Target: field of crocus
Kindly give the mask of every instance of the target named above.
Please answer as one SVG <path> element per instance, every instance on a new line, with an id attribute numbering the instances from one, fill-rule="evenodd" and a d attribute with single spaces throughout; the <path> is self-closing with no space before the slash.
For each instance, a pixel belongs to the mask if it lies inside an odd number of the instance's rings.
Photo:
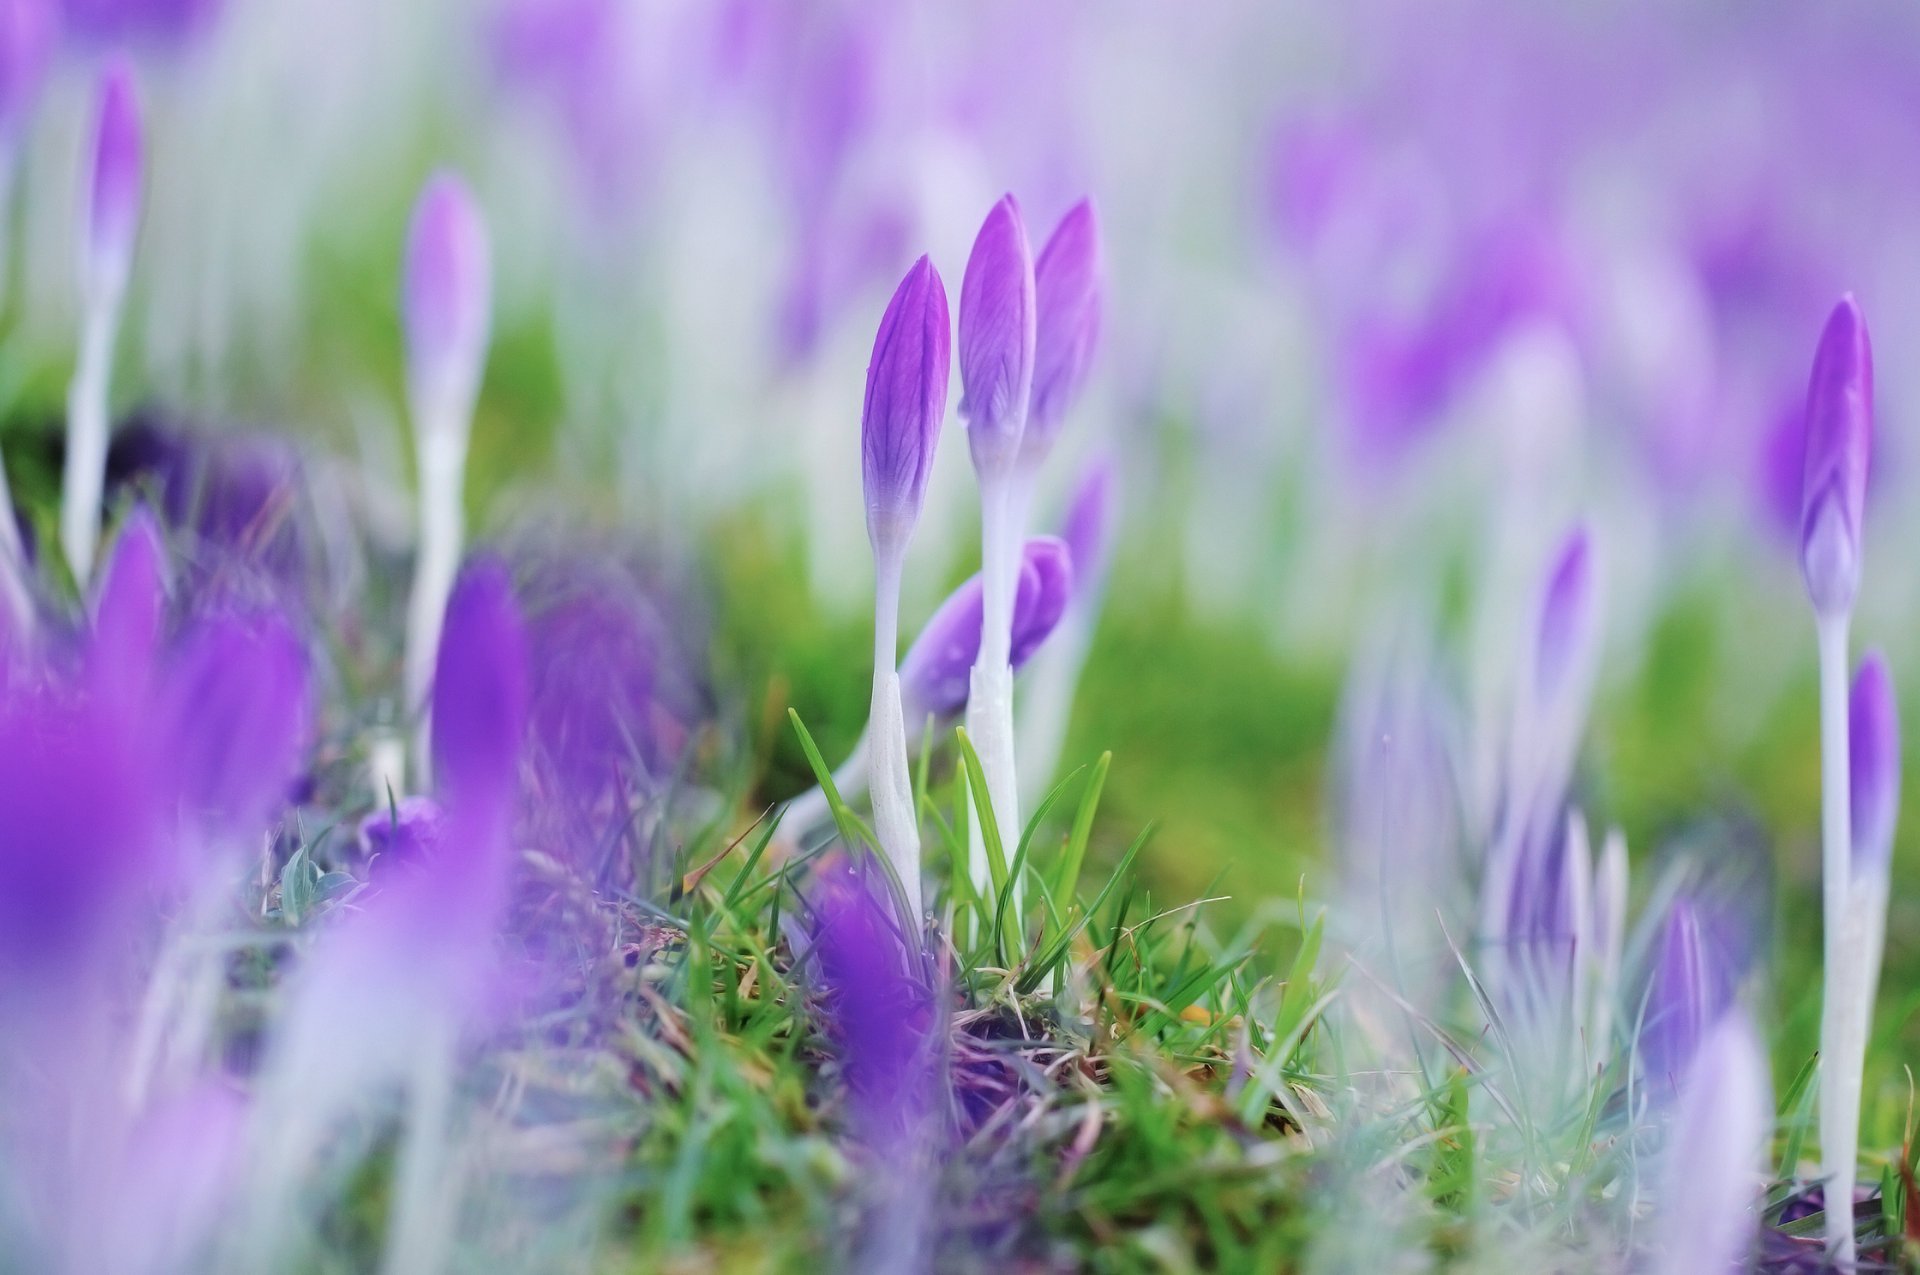
<path id="1" fill-rule="evenodd" d="M 1820 6 L 1087 0 L 0 0 L 0 1273 L 802 1271 L 1803 1272 L 1920 1270 L 1920 866 L 1902 817 L 1901 691 L 1920 682 L 1920 14 L 1890 0 Z"/>

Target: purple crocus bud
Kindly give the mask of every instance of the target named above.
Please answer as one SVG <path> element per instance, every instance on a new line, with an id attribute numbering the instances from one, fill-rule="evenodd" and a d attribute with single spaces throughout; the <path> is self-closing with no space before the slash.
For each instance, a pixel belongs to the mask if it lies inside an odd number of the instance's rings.
<path id="1" fill-rule="evenodd" d="M 18 143 L 27 119 L 37 102 L 54 47 L 55 25 L 50 0 L 0 0 L 0 154 Z"/>
<path id="2" fill-rule="evenodd" d="M 924 1113 L 929 1097 L 932 998 L 912 973 L 899 929 L 872 881 L 843 862 L 823 870 L 809 897 L 815 919 L 814 943 L 855 1122 L 863 1134 L 878 1141 L 898 1136 L 899 1131 Z"/>
<path id="3" fill-rule="evenodd" d="M 882 317 L 867 374 L 861 433 L 863 480 L 869 535 L 876 555 L 899 554 L 919 516 L 945 413 L 950 367 L 950 320 L 945 286 L 927 256 L 921 256 L 902 279 Z"/>
<path id="4" fill-rule="evenodd" d="M 1657 1275 L 1694 1275 L 1745 1270 L 1758 1224 L 1766 1138 L 1774 1116 L 1766 1058 L 1743 1012 L 1730 1012 L 1708 1032 L 1681 1083 L 1668 1134 L 1656 1201 L 1656 1226 L 1647 1269 Z"/>
<path id="5" fill-rule="evenodd" d="M 1590 652 L 1597 615 L 1590 536 L 1585 527 L 1578 527 L 1566 536 L 1555 562 L 1542 603 L 1537 636 L 1535 676 L 1536 692 L 1544 703 L 1558 700 L 1572 676 L 1580 670 Z"/>
<path id="6" fill-rule="evenodd" d="M 1009 193 L 992 208 L 976 238 L 963 278 L 958 325 L 958 349 L 963 395 L 960 410 L 968 425 L 970 448 L 977 471 L 996 473 L 1012 463 L 1020 448 L 1032 385 L 1036 344 L 1036 285 L 1029 245 L 1016 201 Z"/>
<path id="7" fill-rule="evenodd" d="M 1101 322 L 1102 276 L 1099 233 L 1091 201 L 1083 199 L 1064 216 L 1035 261 L 1036 336 L 1030 410 L 1021 446 L 1022 458 L 1032 465 L 1039 464 L 1053 444 L 1064 419 L 1083 388 L 1098 339 Z"/>
<path id="8" fill-rule="evenodd" d="M 491 314 L 491 273 L 489 240 L 484 218 L 465 182 L 448 171 L 432 175 L 415 204 L 407 241 L 402 304 L 410 370 L 416 385 L 469 396 L 478 382 L 488 339 Z"/>
<path id="9" fill-rule="evenodd" d="M 1711 952 L 1694 901 L 1684 896 L 1674 901 L 1666 919 L 1653 960 L 1640 1029 L 1639 1051 L 1646 1075 L 1660 1094 L 1671 1094 L 1678 1087 L 1694 1057 L 1702 1037 L 1724 1011 L 1731 996 L 1731 982 Z"/>
<path id="10" fill-rule="evenodd" d="M 1857 868 L 1884 874 L 1890 861 L 1899 803 L 1900 773 L 1900 745 L 1897 706 L 1892 684 L 1883 658 L 1876 652 L 1866 656 L 1853 684 L 1850 706 L 1850 794 L 1853 862 Z"/>
<path id="11" fill-rule="evenodd" d="M 955 590 L 928 621 L 899 667 L 908 721 L 930 714 L 943 720 L 956 716 L 965 708 L 970 689 L 970 674 L 978 655 L 982 628 L 983 585 L 977 574 Z M 1074 572 L 1071 555 L 1064 542 L 1055 537 L 1035 537 L 1025 545 L 1015 602 L 1010 654 L 1012 668 L 1019 669 L 1053 632 L 1074 594 Z"/>
<path id="12" fill-rule="evenodd" d="M 1863 315 L 1850 293 L 1837 304 L 1822 334 L 1813 365 L 1806 410 L 1806 447 L 1802 490 L 1801 563 L 1809 595 L 1819 617 L 1836 620 L 1851 610 L 1860 580 L 1861 530 L 1873 431 L 1872 353 Z"/>
<path id="13" fill-rule="evenodd" d="M 505 563 L 491 556 L 475 559 L 461 574 L 450 596 L 438 649 L 433 693 L 432 752 L 435 773 L 446 805 L 464 810 L 483 808 L 495 814 L 512 809 L 518 787 L 519 764 L 528 710 L 527 638 Z"/>
<path id="14" fill-rule="evenodd" d="M 291 626 L 277 613 L 257 616 L 219 615 L 204 621 L 187 633 L 165 672 L 159 700 L 159 742 L 180 805 L 204 827 L 235 836 L 250 836 L 293 785 L 312 730 L 312 697 L 305 651 Z"/>
<path id="15" fill-rule="evenodd" d="M 88 657 L 97 688 L 104 694 L 144 695 L 161 644 L 167 601 L 167 563 L 159 525 L 145 505 L 136 507 L 124 522 L 98 582 L 93 605 L 93 631 Z"/>
<path id="16" fill-rule="evenodd" d="M 1103 453 L 1086 467 L 1070 501 L 1058 534 L 1066 544 L 1076 577 L 1080 584 L 1078 596 L 1089 596 L 1105 576 L 1112 552 L 1117 516 L 1117 469 L 1112 456 Z"/>
<path id="17" fill-rule="evenodd" d="M 96 298 L 112 298 L 125 289 L 141 211 L 144 168 L 142 124 L 131 65 L 122 57 L 111 62 L 99 85 L 90 164 L 87 170 L 81 274 L 85 289 Z"/>

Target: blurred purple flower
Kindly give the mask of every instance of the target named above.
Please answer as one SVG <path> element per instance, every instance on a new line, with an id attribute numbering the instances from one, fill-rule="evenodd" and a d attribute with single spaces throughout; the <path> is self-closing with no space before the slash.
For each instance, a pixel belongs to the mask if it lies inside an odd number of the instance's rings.
<path id="1" fill-rule="evenodd" d="M 105 48 L 139 42 L 176 43 L 197 36 L 218 16 L 224 0 L 59 0 L 67 31 L 82 40 Z"/>
<path id="2" fill-rule="evenodd" d="M 196 605 L 272 603 L 297 614 L 314 605 L 319 584 L 311 569 L 325 559 L 315 543 L 305 465 L 291 445 L 271 435 L 182 428 L 143 414 L 116 431 L 108 459 L 108 490 L 155 501 L 155 511 L 178 543 L 178 590 Z"/>
<path id="3" fill-rule="evenodd" d="M 912 962 L 890 908 L 869 878 L 842 862 L 822 870 L 809 897 L 815 919 L 814 946 L 855 1121 L 862 1135 L 880 1144 L 899 1138 L 902 1130 L 924 1118 L 930 1105 L 934 1058 L 931 1028 L 935 1010 L 930 993 L 911 972 Z"/>
<path id="4" fill-rule="evenodd" d="M 876 556 L 887 557 L 904 552 L 906 540 L 919 516 L 945 415 L 950 363 L 950 320 L 944 285 L 929 259 L 923 255 L 907 272 L 882 316 L 867 374 L 861 433 L 863 480 L 869 534 Z"/>
<path id="5" fill-rule="evenodd" d="M 1020 452 L 1029 465 L 1039 465 L 1052 446 L 1063 422 L 1083 389 L 1099 336 L 1102 314 L 1102 267 L 1099 232 L 1091 200 L 1082 199 L 1062 218 L 1035 262 L 1036 335 L 1030 409 Z"/>
<path id="6" fill-rule="evenodd" d="M 99 84 L 84 202 L 84 233 L 82 237 L 81 277 L 89 297 L 114 297 L 125 287 L 140 219 L 144 173 L 144 147 L 141 116 L 131 63 L 118 57 L 106 69 Z"/>
<path id="7" fill-rule="evenodd" d="M 164 639 L 167 604 L 167 560 L 159 526 L 146 506 L 138 506 L 125 518 L 97 583 L 93 604 L 93 626 L 87 654 L 93 686 L 104 697 L 124 696 L 138 701 L 147 694 Z"/>
<path id="8" fill-rule="evenodd" d="M 1727 950 L 1712 926 L 1704 923 L 1696 900 L 1684 894 L 1674 900 L 1665 919 L 1652 960 L 1640 1026 L 1639 1051 L 1644 1076 L 1658 1095 L 1669 1096 L 1679 1087 L 1703 1039 L 1732 1004 L 1737 977 L 1733 953 Z"/>
<path id="9" fill-rule="evenodd" d="M 1542 703 L 1557 703 L 1569 688 L 1568 681 L 1592 658 L 1591 646 L 1596 636 L 1597 608 L 1590 536 L 1584 526 L 1573 529 L 1562 543 L 1542 600 L 1535 649 L 1535 691 Z"/>
<path id="10" fill-rule="evenodd" d="M 626 211 L 637 197 L 648 154 L 647 131 L 653 112 L 646 96 L 647 75 L 639 57 L 641 42 L 635 24 L 640 9 L 617 0 L 510 0 L 499 9 L 494 30 L 495 61 L 502 81 L 552 116 L 558 138 L 573 154 L 573 167 L 594 208 L 602 212 Z"/>
<path id="11" fill-rule="evenodd" d="M 901 662 L 900 673 L 905 711 L 910 725 L 929 714 L 943 721 L 963 711 L 970 691 L 970 673 L 977 658 L 982 631 L 983 587 L 978 573 L 955 590 L 927 622 Z M 1055 629 L 1075 593 L 1075 568 L 1065 542 L 1053 537 L 1036 537 L 1026 541 L 1014 606 L 1011 665 L 1018 670 Z"/>
<path id="12" fill-rule="evenodd" d="M 69 695 L 51 685 L 18 692 L 0 704 L 0 824 L 7 832 L 0 840 L 0 975 L 55 978 L 85 959 L 109 936 L 161 865 L 160 807 L 141 733 L 127 704 Z"/>
<path id="13" fill-rule="evenodd" d="M 1037 334 L 1034 268 L 1026 234 L 1015 199 L 1008 194 L 992 207 L 975 240 L 963 279 L 958 322 L 958 352 L 963 394 L 960 412 L 966 420 L 975 467 L 984 474 L 1004 469 L 1017 455 L 1026 421 L 1033 376 Z"/>
<path id="14" fill-rule="evenodd" d="M 357 838 L 361 852 L 368 859 L 387 857 L 401 863 L 411 863 L 438 853 L 445 824 L 445 814 L 439 803 L 431 797 L 415 795 L 400 798 L 390 807 L 382 807 L 364 817 L 359 824 Z"/>
<path id="15" fill-rule="evenodd" d="M 569 860 L 593 881 L 610 888 L 631 888 L 631 856 L 619 856 L 634 825 L 634 802 L 655 796 L 679 762 L 691 734 L 709 711 L 708 694 L 695 669 L 699 624 L 694 609 L 656 575 L 613 548 L 563 538 L 513 550 L 528 647 L 529 709 L 527 757 L 531 798 L 525 815 L 544 848 Z"/>
<path id="16" fill-rule="evenodd" d="M 1766 1058 L 1743 1012 L 1726 1013 L 1706 1034 L 1681 1083 L 1664 1150 L 1664 1164 L 1655 1201 L 1657 1216 L 1648 1269 L 1658 1275 L 1710 1275 L 1745 1270 L 1758 1228 L 1766 1136 L 1774 1115 Z"/>
<path id="17" fill-rule="evenodd" d="M 1901 769 L 1898 711 L 1894 690 L 1884 659 L 1875 651 L 1864 658 L 1853 685 L 1850 706 L 1850 792 L 1853 863 L 1856 871 L 1885 873 L 1890 863 L 1899 804 Z"/>
<path id="18" fill-rule="evenodd" d="M 1542 318 L 1571 328 L 1576 322 L 1577 302 L 1565 251 L 1549 228 L 1524 219 L 1497 222 L 1460 247 L 1454 272 L 1424 306 L 1407 315 L 1365 311 L 1348 323 L 1342 367 L 1355 444 L 1362 458 L 1390 460 L 1400 455 L 1439 422 L 1446 409 L 1518 326 Z"/>
<path id="19" fill-rule="evenodd" d="M 198 622 L 185 633 L 167 665 L 156 708 L 157 733 L 153 741 L 173 793 L 185 811 L 204 829 L 235 837 L 254 835 L 275 804 L 287 797 L 304 761 L 313 726 L 313 705 L 305 650 L 291 626 L 277 614 L 215 615 Z"/>
<path id="20" fill-rule="evenodd" d="M 54 47 L 56 25 L 50 0 L 0 0 L 0 162 L 11 162 L 5 153 L 19 144 L 41 92 Z"/>
<path id="21" fill-rule="evenodd" d="M 520 764 L 528 711 L 528 641 L 506 566 L 496 558 L 480 556 L 463 569 L 450 596 L 438 651 L 433 691 L 432 754 L 444 804 L 464 817 L 497 824 L 517 803 Z"/>
<path id="22" fill-rule="evenodd" d="M 1837 619 L 1851 610 L 1860 579 L 1862 521 L 1873 434 L 1873 386 L 1871 348 L 1863 315 L 1850 294 L 1835 307 L 1821 336 L 1808 389 L 1801 531 L 1801 560 L 1808 591 L 1817 615 Z"/>
<path id="23" fill-rule="evenodd" d="M 486 352 L 491 315 L 491 269 L 489 240 L 484 217 L 463 179 L 443 170 L 430 177 L 415 204 L 408 230 L 401 309 L 405 328 L 410 375 L 416 384 L 469 386 L 476 383 Z"/>
<path id="24" fill-rule="evenodd" d="M 1118 479 L 1117 466 L 1112 455 L 1102 453 L 1087 465 L 1073 494 L 1059 529 L 1059 535 L 1066 545 L 1075 580 L 1074 595 L 1076 600 L 1097 597 L 1110 565 L 1118 519 Z"/>

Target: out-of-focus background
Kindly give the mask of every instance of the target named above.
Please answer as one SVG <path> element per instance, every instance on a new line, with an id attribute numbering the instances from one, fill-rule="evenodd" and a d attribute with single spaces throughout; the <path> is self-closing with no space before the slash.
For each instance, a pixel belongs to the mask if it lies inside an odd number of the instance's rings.
<path id="1" fill-rule="evenodd" d="M 1438 646 L 1470 711 L 1497 697 L 1550 553 L 1578 519 L 1592 527 L 1605 585 L 1607 639 L 1580 784 L 1590 813 L 1625 830 L 1637 866 L 1682 846 L 1773 865 L 1779 1058 L 1804 1060 L 1815 1034 L 1818 779 L 1813 629 L 1797 570 L 1801 411 L 1815 337 L 1838 296 L 1858 295 L 1878 349 L 1878 425 L 1857 641 L 1885 649 L 1899 685 L 1920 686 L 1912 421 L 1920 407 L 1920 76 L 1920 14 L 1897 2 L 1795 7 L 1728 4 L 858 3 L 679 0 L 0 0 L 0 158 L 10 187 L 0 301 L 0 439 L 17 497 L 52 490 L 77 324 L 75 217 L 91 87 L 105 57 L 134 57 L 150 133 L 148 206 L 115 377 L 116 407 L 217 429 L 287 428 L 369 482 L 369 520 L 404 542 L 411 475 L 396 298 L 405 216 L 423 179 L 445 165 L 469 178 L 491 221 L 497 285 L 493 345 L 474 435 L 469 513 L 480 533 L 554 506 L 673 545 L 709 579 L 731 711 L 768 764 L 762 798 L 789 796 L 805 774 L 778 710 L 795 705 L 837 756 L 864 720 L 869 573 L 856 458 L 861 390 L 875 323 L 895 280 L 925 250 L 956 289 L 974 228 L 1003 190 L 1018 195 L 1036 238 L 1083 193 L 1099 207 L 1109 283 L 1103 348 L 1036 507 L 1049 520 L 1086 457 L 1111 451 L 1122 475 L 1122 543 L 1066 755 L 1115 754 L 1103 819 L 1115 841 L 1158 819 L 1146 872 L 1171 895 L 1224 894 L 1227 922 L 1272 898 L 1328 891 L 1327 752 L 1355 656 L 1396 634 Z M 908 630 L 978 561 L 973 486 L 959 423 L 951 419 L 908 575 Z M 1896 861 L 1880 1031 L 1920 1046 L 1909 990 L 1920 985 L 1920 864 L 1905 834 Z"/>

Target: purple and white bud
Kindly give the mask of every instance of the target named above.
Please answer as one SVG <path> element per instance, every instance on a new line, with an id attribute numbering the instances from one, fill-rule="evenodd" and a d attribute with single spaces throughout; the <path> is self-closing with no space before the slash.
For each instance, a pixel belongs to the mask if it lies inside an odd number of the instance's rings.
<path id="1" fill-rule="evenodd" d="M 1033 382 L 1037 332 L 1035 272 L 1017 202 L 1009 193 L 993 207 L 978 233 L 964 274 L 958 315 L 958 352 L 963 394 L 960 410 L 967 423 L 970 449 L 976 469 L 983 475 L 1004 472 L 1019 454 Z"/>
<path id="2" fill-rule="evenodd" d="M 476 559 L 461 572 L 449 597 L 437 652 L 432 697 L 431 751 L 443 804 L 483 823 L 514 807 L 529 702 L 527 638 L 507 567 L 499 559 L 488 556 Z M 485 807 L 485 816 L 472 815 L 476 807 Z"/>
<path id="3" fill-rule="evenodd" d="M 410 381 L 422 404 L 448 404 L 443 410 L 458 413 L 463 424 L 477 389 L 485 359 L 491 320 L 491 275 L 489 238 L 484 218 L 466 183 L 456 175 L 442 171 L 428 180 L 415 205 L 409 228 L 404 269 L 402 306 Z"/>
<path id="4" fill-rule="evenodd" d="M 92 639 L 88 649 L 88 663 L 96 685 L 106 694 L 144 695 L 161 647 L 167 599 L 167 561 L 159 525 L 148 508 L 138 505 L 124 521 L 94 593 Z"/>
<path id="5" fill-rule="evenodd" d="M 1766 1058 L 1743 1012 L 1729 1012 L 1707 1032 L 1682 1081 L 1671 1117 L 1656 1200 L 1657 1220 L 1647 1269 L 1658 1275 L 1696 1275 L 1744 1270 L 1758 1226 L 1766 1138 L 1774 1117 Z"/>
<path id="6" fill-rule="evenodd" d="M 1035 261 L 1036 339 L 1028 421 L 1021 445 L 1021 456 L 1030 468 L 1039 466 L 1051 448 L 1065 418 L 1083 389 L 1100 332 L 1103 284 L 1099 232 L 1091 201 L 1083 199 L 1064 216 Z"/>
<path id="7" fill-rule="evenodd" d="M 115 305 L 126 286 L 141 212 L 144 171 L 144 147 L 141 116 L 130 63 L 123 58 L 112 61 L 100 82 L 83 201 L 84 229 L 80 269 L 83 289 L 94 305 Z"/>
<path id="8" fill-rule="evenodd" d="M 1833 619 L 1851 612 L 1859 583 L 1862 551 L 1861 530 L 1873 432 L 1872 356 L 1866 323 L 1850 293 L 1837 304 L 1822 334 L 1813 365 L 1806 410 L 1806 447 L 1802 489 L 1801 562 L 1809 596 L 1819 617 Z"/>
<path id="9" fill-rule="evenodd" d="M 863 480 L 869 536 L 876 555 L 887 558 L 902 551 L 921 510 L 945 414 L 950 371 L 950 317 L 944 284 L 927 256 L 922 255 L 900 282 L 880 322 L 867 375 L 861 434 Z"/>
<path id="10" fill-rule="evenodd" d="M 943 721 L 957 716 L 968 703 L 971 670 L 977 658 L 982 631 L 983 585 L 977 574 L 954 591 L 929 620 L 901 663 L 900 676 L 910 726 L 929 714 Z M 1010 664 L 1017 670 L 1035 653 L 1054 630 L 1075 594 L 1075 569 L 1066 543 L 1054 537 L 1035 537 L 1025 545 L 1015 602 Z"/>
<path id="11" fill-rule="evenodd" d="M 27 120 L 37 102 L 54 49 L 55 27 L 53 8 L 49 0 L 0 0 L 0 163 L 8 162 L 8 152 L 18 145 Z"/>
<path id="12" fill-rule="evenodd" d="M 1898 713 L 1894 689 L 1883 658 L 1877 652 L 1868 654 L 1857 673 L 1850 698 L 1849 731 L 1852 864 L 1855 873 L 1869 872 L 1884 876 L 1890 863 L 1900 795 L 1900 746 Z"/>

